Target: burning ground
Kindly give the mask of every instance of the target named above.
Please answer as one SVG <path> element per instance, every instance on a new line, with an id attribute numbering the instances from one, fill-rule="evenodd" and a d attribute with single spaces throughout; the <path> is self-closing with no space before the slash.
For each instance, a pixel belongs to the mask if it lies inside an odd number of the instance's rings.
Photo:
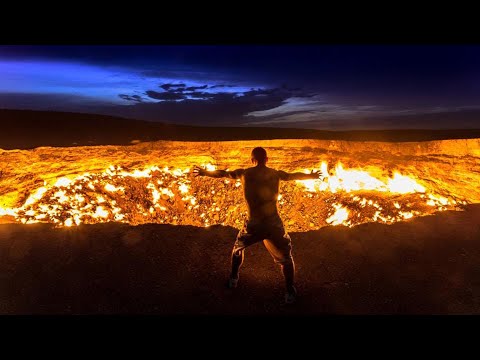
<path id="1" fill-rule="evenodd" d="M 282 313 L 274 301 L 281 296 L 281 283 L 278 272 L 261 245 L 248 251 L 244 278 L 253 288 L 240 290 L 239 298 L 248 303 L 243 305 L 219 288 L 228 268 L 228 255 L 236 232 L 246 215 L 239 181 L 224 179 L 194 178 L 190 170 L 196 164 L 209 168 L 232 169 L 249 166 L 249 154 L 255 146 L 264 146 L 269 154 L 271 167 L 288 171 L 322 170 L 325 180 L 282 182 L 278 209 L 292 238 L 299 270 L 299 285 L 307 296 L 301 311 L 308 313 L 336 312 L 345 313 L 478 312 L 473 264 L 478 260 L 478 208 L 471 204 L 480 202 L 480 140 L 470 139 L 409 143 L 396 143 L 300 140 L 273 140 L 217 142 L 183 142 L 163 141 L 125 146 L 103 146 L 60 148 L 43 147 L 31 150 L 0 150 L 0 223 L 2 271 L 1 313 L 50 312 L 70 313 L 123 312 L 188 313 Z M 185 302 L 193 293 L 202 299 L 202 306 Z M 426 288 L 438 295 L 436 299 L 422 295 Z M 349 296 L 362 296 L 358 304 L 349 303 Z M 130 291 L 150 297 L 139 302 Z M 84 299 L 83 293 L 90 293 L 95 299 Z"/>
<path id="2" fill-rule="evenodd" d="M 249 166 L 249 152 L 260 143 L 253 141 L 204 143 L 169 142 L 164 141 L 126 146 L 114 146 L 59 148 L 40 148 L 33 150 L 11 150 L 1 152 L 0 215 L 3 222 L 15 221 L 27 224 L 38 222 L 54 223 L 59 226 L 71 226 L 103 222 L 124 222 L 134 225 L 148 223 L 203 226 L 219 224 L 239 227 L 247 216 L 240 181 L 225 179 L 195 178 L 190 170 L 194 164 L 204 165 L 208 169 L 223 168 L 232 169 Z M 262 141 L 261 145 L 267 148 L 271 159 L 270 166 L 289 171 L 301 171 L 320 170 L 325 179 L 282 183 L 279 199 L 279 211 L 289 231 L 304 231 L 317 229 L 327 225 L 342 225 L 352 226 L 367 222 L 379 222 L 388 224 L 439 211 L 460 210 L 469 203 L 479 202 L 480 194 L 476 186 L 479 169 L 479 142 L 475 139 L 412 143 L 372 143 L 302 140 L 278 140 Z"/>

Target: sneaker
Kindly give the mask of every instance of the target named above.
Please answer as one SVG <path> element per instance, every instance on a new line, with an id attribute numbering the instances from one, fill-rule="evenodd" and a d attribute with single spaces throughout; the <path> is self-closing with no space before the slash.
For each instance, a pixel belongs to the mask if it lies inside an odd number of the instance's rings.
<path id="1" fill-rule="evenodd" d="M 285 295 L 285 303 L 287 304 L 291 304 L 295 303 L 297 295 L 297 292 L 295 288 L 294 287 L 293 292 L 287 292 Z"/>
<path id="2" fill-rule="evenodd" d="M 227 286 L 228 288 L 232 289 L 237 287 L 238 283 L 238 277 L 237 279 L 233 278 L 229 278 L 229 280 Z"/>

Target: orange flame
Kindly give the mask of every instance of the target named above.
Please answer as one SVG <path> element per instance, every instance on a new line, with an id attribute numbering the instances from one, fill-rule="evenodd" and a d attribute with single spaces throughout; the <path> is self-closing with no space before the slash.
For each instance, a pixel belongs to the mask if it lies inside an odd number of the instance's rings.
<path id="1" fill-rule="evenodd" d="M 110 166 L 102 173 L 85 173 L 74 178 L 60 177 L 51 185 L 46 184 L 32 192 L 21 207 L 13 208 L 0 208 L 0 216 L 9 216 L 22 223 L 47 222 L 69 227 L 82 224 L 115 221 L 135 224 L 145 222 L 199 225 L 208 226 L 215 224 L 238 226 L 246 215 L 246 210 L 241 198 L 241 180 L 195 179 L 188 169 L 152 166 L 141 169 L 125 170 L 118 166 Z M 326 162 L 322 162 L 317 170 L 322 174 L 323 180 L 308 180 L 296 181 L 301 187 L 296 187 L 290 183 L 282 183 L 282 193 L 277 197 L 281 216 L 287 218 L 287 225 L 299 230 L 318 228 L 327 224 L 353 226 L 370 220 L 389 224 L 398 221 L 403 221 L 416 216 L 454 208 L 460 204 L 467 204 L 464 200 L 448 198 L 431 192 L 414 177 L 394 172 L 392 177 L 376 178 L 363 169 L 346 169 L 339 162 L 330 173 Z M 298 217 L 294 204 L 305 202 L 297 200 L 299 196 L 319 205 L 316 210 Z M 201 164 L 209 171 L 217 169 L 215 165 Z"/>

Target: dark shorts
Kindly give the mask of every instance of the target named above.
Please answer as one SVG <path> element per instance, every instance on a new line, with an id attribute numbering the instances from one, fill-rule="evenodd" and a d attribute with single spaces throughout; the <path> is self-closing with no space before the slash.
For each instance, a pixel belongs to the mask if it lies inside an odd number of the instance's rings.
<path id="1" fill-rule="evenodd" d="M 259 223 L 255 223 L 248 221 L 246 221 L 244 226 L 238 234 L 233 248 L 233 252 L 236 253 L 243 250 L 249 246 L 262 241 L 276 263 L 285 263 L 292 262 L 292 250 L 291 239 L 289 235 L 285 230 L 282 222 L 280 218 L 275 218 L 275 219 Z"/>

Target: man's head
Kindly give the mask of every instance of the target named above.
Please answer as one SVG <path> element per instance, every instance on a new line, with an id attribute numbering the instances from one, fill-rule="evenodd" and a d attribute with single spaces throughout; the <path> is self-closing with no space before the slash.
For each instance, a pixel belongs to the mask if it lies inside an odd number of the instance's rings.
<path id="1" fill-rule="evenodd" d="M 251 159 L 252 163 L 260 165 L 264 165 L 266 164 L 268 160 L 267 153 L 265 149 L 261 147 L 257 147 L 253 149 L 251 155 Z"/>

